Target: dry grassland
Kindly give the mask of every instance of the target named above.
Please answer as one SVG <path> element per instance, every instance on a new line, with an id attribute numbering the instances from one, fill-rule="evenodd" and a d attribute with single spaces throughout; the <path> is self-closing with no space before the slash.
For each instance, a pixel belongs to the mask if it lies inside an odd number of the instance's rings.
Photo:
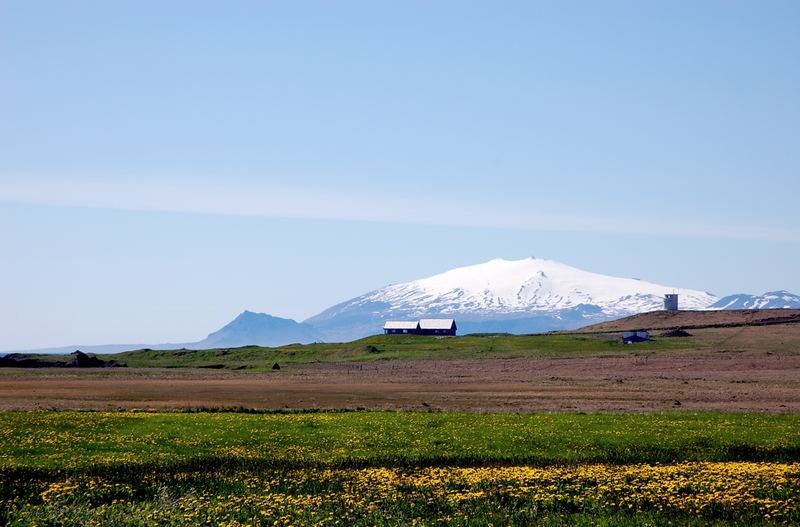
<path id="1" fill-rule="evenodd" d="M 640 351 L 633 347 L 625 354 L 589 354 L 585 356 L 436 360 L 393 360 L 389 361 L 295 364 L 276 372 L 242 372 L 183 369 L 26 370 L 10 369 L 0 370 L 0 409 L 94 409 L 141 408 L 168 409 L 238 407 L 266 409 L 327 409 L 336 408 L 464 410 L 471 411 L 608 411 L 701 410 L 800 412 L 800 323 L 763 326 L 721 327 L 692 330 L 696 349 Z"/>

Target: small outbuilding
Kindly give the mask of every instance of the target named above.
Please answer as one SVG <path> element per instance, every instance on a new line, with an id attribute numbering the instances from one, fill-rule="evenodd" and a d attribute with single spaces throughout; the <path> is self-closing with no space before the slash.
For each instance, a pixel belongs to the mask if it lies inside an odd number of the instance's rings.
<path id="1" fill-rule="evenodd" d="M 419 321 L 386 321 L 383 328 L 385 334 L 419 334 L 420 329 L 420 325 Z"/>
<path id="2" fill-rule="evenodd" d="M 645 330 L 635 330 L 631 331 L 625 331 L 623 334 L 623 344 L 631 344 L 641 342 L 649 341 L 650 337 L 649 332 Z"/>

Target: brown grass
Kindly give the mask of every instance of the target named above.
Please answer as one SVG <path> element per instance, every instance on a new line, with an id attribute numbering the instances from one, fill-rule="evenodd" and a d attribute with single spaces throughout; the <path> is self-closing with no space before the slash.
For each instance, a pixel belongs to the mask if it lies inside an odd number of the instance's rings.
<path id="1" fill-rule="evenodd" d="M 800 323 L 800 310 L 792 309 L 762 309 L 759 310 L 684 311 L 671 312 L 667 311 L 656 311 L 639 314 L 617 320 L 591 325 L 568 333 L 614 332 L 641 329 L 689 329 L 694 328 L 766 325 Z"/>
<path id="2" fill-rule="evenodd" d="M 281 371 L 260 373 L 199 370 L 120 369 L 88 370 L 0 370 L 0 409 L 74 408 L 93 409 L 124 408 L 199 408 L 242 407 L 270 409 L 301 408 L 435 409 L 477 411 L 610 411 L 701 410 L 800 412 L 800 323 L 765 326 L 718 327 L 691 330 L 698 349 L 677 351 L 643 351 L 632 345 L 628 354 L 504 359 L 384 361 L 365 363 L 324 363 L 285 366 Z"/>

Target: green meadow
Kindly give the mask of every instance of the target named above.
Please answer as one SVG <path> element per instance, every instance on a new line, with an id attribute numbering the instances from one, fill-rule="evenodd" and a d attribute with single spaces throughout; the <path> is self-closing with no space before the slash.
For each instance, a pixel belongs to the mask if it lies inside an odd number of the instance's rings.
<path id="1" fill-rule="evenodd" d="M 379 412 L 274 413 L 0 412 L 0 523 L 10 525 L 665 525 L 776 525 L 800 522 L 797 506 L 800 492 L 800 416 L 789 414 L 666 413 L 662 414 L 487 414 Z"/>
<path id="2" fill-rule="evenodd" d="M 572 463 L 668 463 L 678 461 L 792 461 L 800 458 L 800 414 L 695 413 L 683 412 L 660 414 L 555 413 L 549 414 L 499 414 L 400 412 L 193 413 L 103 412 L 64 412 L 0 412 L 0 465 L 6 468 L 81 470 L 124 464 L 169 464 L 216 459 L 239 459 L 269 465 L 315 464 L 336 466 L 453 464 L 518 463 L 541 465 Z"/>
<path id="3" fill-rule="evenodd" d="M 230 369 L 268 369 L 276 362 L 283 364 L 300 363 L 390 360 L 503 358 L 569 356 L 605 354 L 625 354 L 633 352 L 705 348 L 708 344 L 697 338 L 657 338 L 650 342 L 640 343 L 633 347 L 623 344 L 619 336 L 562 334 L 519 335 L 497 334 L 477 334 L 449 338 L 417 336 L 380 335 L 345 343 L 296 344 L 272 348 L 255 346 L 225 349 L 195 350 L 141 350 L 101 356 L 105 358 L 120 361 L 131 367 L 216 367 Z"/>

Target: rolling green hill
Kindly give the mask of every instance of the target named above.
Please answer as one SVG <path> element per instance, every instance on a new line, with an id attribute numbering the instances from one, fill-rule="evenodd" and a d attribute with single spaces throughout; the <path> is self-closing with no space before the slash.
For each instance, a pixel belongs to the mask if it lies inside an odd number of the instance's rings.
<path id="1" fill-rule="evenodd" d="M 271 348 L 252 346 L 203 350 L 141 350 L 100 356 L 124 363 L 131 367 L 161 367 L 166 368 L 197 367 L 227 369 L 270 369 L 276 362 L 280 364 L 323 362 L 432 359 L 506 358 L 540 356 L 603 354 L 621 354 L 639 351 L 673 349 L 690 349 L 705 346 L 695 339 L 677 339 L 659 338 L 649 342 L 626 347 L 616 335 L 572 335 L 554 334 L 532 335 L 484 334 L 444 338 L 417 336 L 380 335 L 345 343 L 320 343 L 304 345 L 297 344 Z"/>

